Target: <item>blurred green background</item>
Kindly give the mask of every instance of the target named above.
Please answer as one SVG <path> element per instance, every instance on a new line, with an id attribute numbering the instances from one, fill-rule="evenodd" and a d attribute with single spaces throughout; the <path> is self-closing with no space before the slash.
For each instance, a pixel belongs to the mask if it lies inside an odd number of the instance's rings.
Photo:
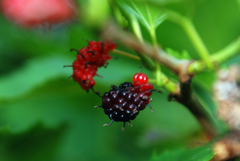
<path id="1" fill-rule="evenodd" d="M 111 127 L 103 127 L 102 125 L 111 121 L 102 109 L 93 108 L 101 103 L 101 99 L 92 92 L 88 93 L 81 89 L 79 85 L 71 79 L 67 79 L 72 73 L 72 68 L 63 68 L 63 65 L 70 65 L 75 59 L 76 54 L 69 51 L 70 47 L 80 49 L 88 44 L 83 38 L 90 40 L 101 40 L 96 31 L 80 21 L 75 21 L 69 24 L 61 26 L 53 26 L 52 30 L 23 29 L 16 26 L 0 15 L 0 118 L 0 161 L 80 161 L 78 160 L 90 161 L 110 160 L 125 161 L 135 160 L 142 161 L 149 160 L 154 153 L 159 153 L 188 145 L 190 139 L 201 136 L 201 128 L 196 120 L 185 107 L 175 102 L 167 102 L 168 91 L 154 85 L 158 89 L 163 90 L 163 94 L 153 93 L 151 106 L 155 109 L 153 115 L 149 108 L 141 112 L 133 122 L 133 127 L 126 126 L 126 131 L 121 131 L 122 123 L 115 122 Z M 178 12 L 191 15 L 197 30 L 211 53 L 218 51 L 231 42 L 240 35 L 240 8 L 237 0 L 199 0 L 195 1 L 189 0 L 182 1 L 175 0 L 165 6 Z M 118 85 L 123 82 L 130 81 L 134 73 L 139 72 L 141 63 L 135 60 L 114 54 L 111 55 L 119 58 L 110 61 L 107 68 L 99 69 L 98 73 L 104 78 L 95 77 L 96 83 L 95 89 L 103 93 L 109 90 L 111 85 Z M 164 48 L 170 48 L 177 51 L 187 50 L 193 59 L 199 59 L 198 55 L 187 37 L 180 27 L 165 20 L 157 30 L 158 43 Z M 193 78 L 194 88 L 200 100 L 211 111 L 217 108 L 211 98 L 211 86 L 215 76 L 215 72 L 208 71 Z M 239 55 L 222 66 L 224 66 L 239 62 L 240 58 Z M 142 32 L 145 39 L 150 42 L 150 37 L 142 25 Z M 149 4 L 157 6 L 163 1 L 149 0 Z M 125 48 L 116 42 L 119 49 L 134 54 L 131 50 Z M 150 78 L 155 79 L 151 73 L 143 67 L 143 72 L 148 74 Z M 80 11 L 87 5 L 78 1 Z M 171 77 L 171 72 L 164 68 L 167 75 Z M 113 15 L 110 10 L 108 15 Z M 86 19 L 88 15 L 82 15 Z"/>

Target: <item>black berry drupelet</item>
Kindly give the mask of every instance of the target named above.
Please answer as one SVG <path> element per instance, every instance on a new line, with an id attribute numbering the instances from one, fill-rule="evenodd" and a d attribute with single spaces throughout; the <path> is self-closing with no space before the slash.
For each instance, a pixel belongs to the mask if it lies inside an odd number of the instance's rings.
<path id="1" fill-rule="evenodd" d="M 130 121 L 135 119 L 141 110 L 145 109 L 146 105 L 150 105 L 148 103 L 149 100 L 141 96 L 137 93 L 130 90 L 133 86 L 130 82 L 127 82 L 123 83 L 118 87 L 114 85 L 112 86 L 110 91 L 105 93 L 102 97 L 102 105 L 98 107 L 102 107 L 104 109 L 104 113 L 109 116 L 110 120 L 111 118 L 111 123 L 109 124 L 104 124 L 104 126 L 110 126 L 114 121 L 118 122 L 122 122 L 124 123 L 122 129 L 124 132 L 125 123 L 128 122 L 131 127 L 132 125 Z"/>

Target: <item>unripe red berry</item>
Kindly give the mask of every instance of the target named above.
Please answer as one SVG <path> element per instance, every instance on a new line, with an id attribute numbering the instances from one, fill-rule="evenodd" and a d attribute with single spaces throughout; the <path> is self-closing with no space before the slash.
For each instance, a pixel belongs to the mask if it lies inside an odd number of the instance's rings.
<path id="1" fill-rule="evenodd" d="M 95 84 L 95 81 L 92 79 L 89 80 L 89 85 L 92 86 L 96 85 Z"/>
<path id="2" fill-rule="evenodd" d="M 138 81 L 141 83 L 139 84 L 144 84 L 148 82 L 148 76 L 146 74 L 142 73 L 136 73 L 133 77 L 133 82 Z"/>
<path id="3" fill-rule="evenodd" d="M 86 80 L 87 79 L 87 75 L 85 74 L 84 73 L 81 77 L 81 80 Z"/>
<path id="4" fill-rule="evenodd" d="M 82 72 L 79 70 L 74 70 L 73 74 L 77 77 L 81 77 L 83 73 L 84 72 Z"/>
<path id="5" fill-rule="evenodd" d="M 88 48 L 86 47 L 84 47 L 80 49 L 79 52 L 81 54 L 86 54 L 84 53 L 88 52 Z"/>

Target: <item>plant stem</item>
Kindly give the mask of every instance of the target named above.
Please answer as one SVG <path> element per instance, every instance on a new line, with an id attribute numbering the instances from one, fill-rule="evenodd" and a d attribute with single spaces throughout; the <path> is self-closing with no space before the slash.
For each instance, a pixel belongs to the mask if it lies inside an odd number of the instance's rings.
<path id="1" fill-rule="evenodd" d="M 178 93 L 179 85 L 178 83 L 177 85 L 177 83 L 170 80 L 165 74 L 161 73 L 161 85 L 171 93 Z"/>
<path id="2" fill-rule="evenodd" d="M 217 136 L 217 132 L 218 133 L 214 119 L 212 117 L 208 112 L 200 103 L 197 98 L 193 93 L 192 88 L 192 78 L 191 78 L 186 81 L 182 82 L 181 81 L 180 90 L 180 95 L 176 95 L 176 100 L 180 103 L 187 107 L 192 114 L 196 117 L 206 132 L 213 137 Z"/>
<path id="3" fill-rule="evenodd" d="M 147 13 L 149 21 L 150 27 L 149 29 L 148 27 L 149 33 L 150 31 L 150 36 L 152 40 L 153 46 L 156 47 L 158 46 L 157 41 L 156 33 L 155 30 L 156 32 L 155 24 L 153 23 L 151 18 L 152 16 L 150 12 L 148 7 L 147 6 L 146 4 L 145 6 Z"/>
<path id="4" fill-rule="evenodd" d="M 133 30 L 134 33 L 140 42 L 143 43 L 143 38 L 141 32 L 141 31 L 138 20 L 137 19 L 134 15 L 131 15 L 130 17 L 131 19 L 131 23 Z"/>
<path id="5" fill-rule="evenodd" d="M 181 87 L 177 83 L 173 82 L 161 72 L 161 78 L 162 86 L 166 88 L 170 93 L 170 99 L 172 95 L 172 97 L 182 104 L 186 106 L 199 121 L 202 126 L 208 134 L 212 136 L 216 136 L 216 131 L 213 123 L 211 118 L 208 113 L 198 101 L 196 97 L 193 94 L 191 86 L 191 77 L 187 71 L 190 61 L 188 60 L 180 60 L 172 56 L 161 49 L 156 48 L 151 46 L 146 43 L 141 43 L 137 40 L 130 34 L 121 30 L 113 23 L 109 23 L 104 29 L 103 36 L 112 39 L 116 39 L 125 46 L 130 48 L 138 52 L 143 53 L 160 63 L 166 66 L 176 73 L 180 77 Z M 152 70 L 155 77 L 157 77 L 156 68 Z"/>
<path id="6" fill-rule="evenodd" d="M 238 54 L 238 53 L 240 50 L 240 35 L 238 38 L 226 47 L 221 50 L 217 52 L 212 55 L 212 59 L 219 64 L 223 63 L 224 62 L 237 54 Z"/>
<path id="7" fill-rule="evenodd" d="M 147 65 L 148 65 L 149 69 L 151 66 L 151 71 L 155 71 L 157 67 L 153 68 L 155 63 L 152 59 L 153 59 L 164 65 L 173 71 L 177 74 L 185 74 L 182 72 L 188 72 L 184 70 L 182 70 L 189 62 L 189 60 L 182 59 L 182 60 L 176 58 L 171 55 L 166 53 L 164 50 L 154 47 L 153 47 L 145 42 L 144 44 L 140 42 L 132 35 L 122 30 L 112 22 L 105 27 L 103 34 L 103 36 L 108 38 L 115 39 L 116 39 L 121 43 L 127 47 L 128 47 L 134 50 L 139 53 L 145 53 L 138 55 L 142 58 L 141 56 L 143 55 L 150 60 Z"/>
<path id="8" fill-rule="evenodd" d="M 156 34 L 155 29 L 153 26 L 150 30 L 150 34 L 152 41 L 154 47 L 157 47 L 158 46 Z"/>
<path id="9" fill-rule="evenodd" d="M 142 36 L 141 29 L 139 23 L 137 19 L 134 15 L 131 15 L 130 18 L 131 18 L 131 22 L 134 34 L 135 34 L 138 39 L 141 43 L 142 44 L 144 44 L 144 41 Z M 144 64 L 146 64 L 149 69 L 151 70 L 155 70 L 155 64 L 153 60 L 141 52 L 140 52 L 136 50 L 135 50 L 136 52 L 139 56 Z"/>
<path id="10" fill-rule="evenodd" d="M 206 47 L 197 31 L 192 22 L 187 18 L 178 14 L 178 13 L 171 11 L 167 11 L 169 15 L 169 20 L 181 26 L 186 33 L 188 37 L 189 37 L 195 48 L 198 52 L 203 60 L 207 65 L 208 68 L 211 69 L 213 68 L 213 65 L 210 58 L 210 55 Z"/>
<path id="11" fill-rule="evenodd" d="M 156 84 L 161 87 L 163 86 L 166 89 L 171 93 L 176 93 L 174 94 L 178 93 L 179 89 L 179 84 L 176 83 L 171 81 L 165 74 L 161 72 L 160 64 L 156 61 L 156 71 L 152 73 L 155 75 L 156 79 Z"/>
<path id="12" fill-rule="evenodd" d="M 122 28 L 126 28 L 128 26 L 128 22 L 127 21 L 122 14 L 118 6 L 117 6 L 115 1 L 108 0 L 109 3 L 113 11 L 113 13 L 115 17 L 115 18 L 118 23 Z"/>
<path id="13" fill-rule="evenodd" d="M 115 49 L 111 51 L 111 52 L 125 56 L 136 60 L 141 60 L 141 58 L 137 56 L 130 54 L 126 52 Z"/>
<path id="14" fill-rule="evenodd" d="M 211 56 L 212 61 L 216 63 L 219 65 L 225 62 L 232 57 L 238 54 L 239 54 L 240 48 L 240 35 L 239 37 L 227 46 L 219 51 L 215 53 Z M 188 68 L 188 73 L 190 74 L 194 74 L 205 71 L 207 68 L 206 64 L 202 61 L 196 61 L 192 63 L 191 63 Z"/>

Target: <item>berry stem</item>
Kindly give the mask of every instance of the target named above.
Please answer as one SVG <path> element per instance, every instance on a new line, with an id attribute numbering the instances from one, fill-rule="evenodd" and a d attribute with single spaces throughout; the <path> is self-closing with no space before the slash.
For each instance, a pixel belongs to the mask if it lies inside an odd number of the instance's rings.
<path id="1" fill-rule="evenodd" d="M 102 78 L 104 77 L 98 74 L 95 75 L 98 77 Z"/>
<path id="2" fill-rule="evenodd" d="M 80 50 L 74 49 L 73 48 L 69 50 L 72 52 L 73 51 L 77 51 L 78 52 Z"/>
<path id="3" fill-rule="evenodd" d="M 73 67 L 73 65 L 65 65 L 62 67 Z"/>
<path id="4" fill-rule="evenodd" d="M 103 126 L 105 127 L 106 126 L 111 126 L 111 125 L 114 121 L 115 120 L 110 120 L 112 121 L 108 124 L 104 124 Z"/>
<path id="5" fill-rule="evenodd" d="M 123 131 L 125 131 L 125 122 L 123 122 L 123 125 L 121 129 Z"/>
<path id="6" fill-rule="evenodd" d="M 147 104 L 151 110 L 151 113 L 155 112 L 154 111 L 150 105 L 151 104 Z"/>
<path id="7" fill-rule="evenodd" d="M 136 60 L 141 60 L 141 58 L 139 57 L 128 53 L 120 50 L 115 49 L 111 51 L 111 52 L 125 56 Z"/>
<path id="8" fill-rule="evenodd" d="M 93 88 L 92 86 L 91 90 L 98 96 L 102 98 L 104 96 L 101 96 L 99 91 L 96 92 Z"/>

